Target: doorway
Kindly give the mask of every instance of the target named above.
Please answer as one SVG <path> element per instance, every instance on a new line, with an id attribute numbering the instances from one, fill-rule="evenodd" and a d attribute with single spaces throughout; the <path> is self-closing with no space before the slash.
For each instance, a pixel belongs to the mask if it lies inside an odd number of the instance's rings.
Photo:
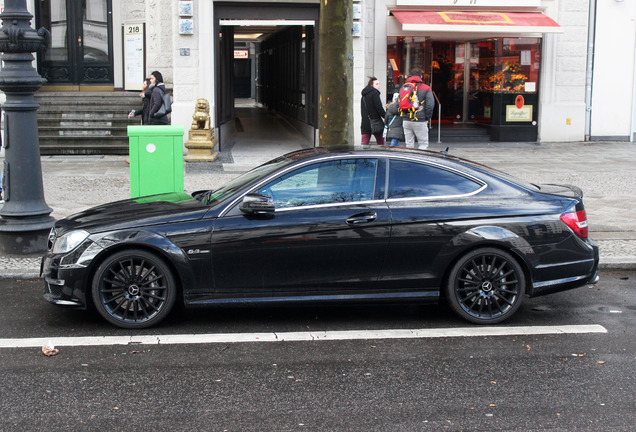
<path id="1" fill-rule="evenodd" d="M 433 123 L 441 122 L 445 126 L 471 124 L 483 121 L 483 116 L 479 112 L 478 101 L 480 85 L 479 79 L 480 57 L 478 42 L 468 41 L 431 40 L 427 37 L 388 37 L 387 89 L 386 96 L 389 103 L 393 94 L 399 92 L 400 86 L 406 82 L 412 68 L 421 69 L 423 81 L 431 86 L 436 100 Z"/>
<path id="2" fill-rule="evenodd" d="M 214 3 L 215 28 L 213 33 L 219 37 L 215 40 L 215 83 L 215 114 L 220 149 L 231 143 L 233 136 L 242 129 L 235 105 L 237 98 L 243 102 L 249 89 L 251 98 L 260 108 L 276 113 L 310 142 L 314 142 L 316 135 L 318 103 L 318 77 L 316 71 L 318 63 L 318 39 L 315 30 L 319 23 L 319 4 L 281 5 L 277 3 Z M 246 59 L 235 57 L 242 54 Z"/>
<path id="3" fill-rule="evenodd" d="M 51 43 L 46 53 L 38 58 L 38 71 L 50 84 L 71 86 L 70 90 L 78 90 L 80 85 L 113 85 L 112 37 L 112 0 L 41 0 L 36 3 L 36 17 L 38 27 L 44 27 L 51 32 Z"/>
<path id="4" fill-rule="evenodd" d="M 432 54 L 431 61 L 426 63 L 424 70 L 425 75 L 430 77 L 431 86 L 436 95 L 441 108 L 441 123 L 452 124 L 473 123 L 484 119 L 479 116 L 478 104 L 479 94 L 479 49 L 476 42 L 438 41 L 432 41 L 430 49 Z"/>

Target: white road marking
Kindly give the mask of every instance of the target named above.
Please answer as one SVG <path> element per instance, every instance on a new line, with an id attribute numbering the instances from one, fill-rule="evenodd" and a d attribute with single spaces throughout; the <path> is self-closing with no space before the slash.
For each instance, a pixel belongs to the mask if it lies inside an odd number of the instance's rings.
<path id="1" fill-rule="evenodd" d="M 426 329 L 364 330 L 338 331 L 289 332 L 206 334 L 107 336 L 67 337 L 52 337 L 0 339 L 0 348 L 19 348 L 40 347 L 46 345 L 55 347 L 129 345 L 161 345 L 266 342 L 331 341 L 344 340 L 418 339 L 458 337 L 473 337 L 562 334 L 607 333 L 606 329 L 600 325 L 566 325 L 560 326 L 478 327 Z"/>

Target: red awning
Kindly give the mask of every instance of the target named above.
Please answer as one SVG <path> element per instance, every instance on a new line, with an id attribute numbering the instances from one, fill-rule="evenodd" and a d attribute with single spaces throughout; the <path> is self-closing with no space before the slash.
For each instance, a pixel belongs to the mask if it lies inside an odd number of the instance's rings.
<path id="1" fill-rule="evenodd" d="M 392 11 L 393 16 L 402 24 L 402 30 L 407 31 L 441 32 L 500 33 L 559 33 L 563 31 L 559 24 L 541 12 L 474 12 L 452 11 Z"/>

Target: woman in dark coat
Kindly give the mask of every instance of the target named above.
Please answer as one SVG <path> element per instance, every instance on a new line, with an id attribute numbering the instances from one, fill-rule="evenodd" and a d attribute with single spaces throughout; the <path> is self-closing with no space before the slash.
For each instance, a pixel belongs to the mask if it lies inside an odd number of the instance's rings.
<path id="1" fill-rule="evenodd" d="M 150 77 L 152 92 L 149 107 L 148 120 L 148 124 L 153 125 L 166 125 L 171 123 L 167 115 L 164 115 L 159 117 L 155 117 L 155 113 L 160 109 L 163 103 L 163 97 L 165 93 L 165 86 L 163 82 L 163 78 L 161 73 L 157 71 L 153 71 Z"/>
<path id="2" fill-rule="evenodd" d="M 379 119 L 383 122 L 386 113 L 380 97 L 380 83 L 376 77 L 370 77 L 368 84 L 362 91 L 361 108 L 362 119 L 361 126 L 361 132 L 362 136 L 361 143 L 363 145 L 368 145 L 372 134 L 370 119 Z M 383 130 L 381 132 L 374 134 L 377 145 L 384 145 L 385 141 L 383 135 Z"/>
<path id="3" fill-rule="evenodd" d="M 128 116 L 129 118 L 141 115 L 142 119 L 142 125 L 148 125 L 148 119 L 149 109 L 152 91 L 150 78 L 147 78 L 144 82 L 140 96 L 142 99 L 142 109 L 136 110 L 131 111 Z"/>

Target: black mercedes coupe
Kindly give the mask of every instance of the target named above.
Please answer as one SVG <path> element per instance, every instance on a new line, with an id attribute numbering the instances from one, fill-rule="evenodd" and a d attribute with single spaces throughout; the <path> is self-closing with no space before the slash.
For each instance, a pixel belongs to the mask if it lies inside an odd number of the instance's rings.
<path id="1" fill-rule="evenodd" d="M 581 190 L 572 186 L 528 184 L 482 165 L 437 152 L 382 147 L 360 151 L 334 152 L 319 148 L 288 153 L 244 174 L 217 190 L 157 195 L 105 204 L 57 221 L 50 234 L 48 251 L 41 261 L 46 300 L 58 305 L 79 308 L 94 307 L 108 322 L 123 328 L 144 328 L 157 324 L 168 315 L 177 300 L 187 306 L 380 301 L 416 303 L 446 301 L 460 317 L 477 324 L 495 324 L 515 314 L 525 296 L 537 296 L 596 283 L 598 276 L 599 249 L 589 238 Z"/>

